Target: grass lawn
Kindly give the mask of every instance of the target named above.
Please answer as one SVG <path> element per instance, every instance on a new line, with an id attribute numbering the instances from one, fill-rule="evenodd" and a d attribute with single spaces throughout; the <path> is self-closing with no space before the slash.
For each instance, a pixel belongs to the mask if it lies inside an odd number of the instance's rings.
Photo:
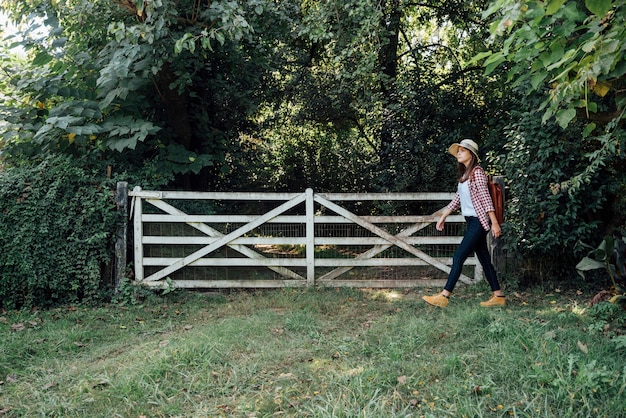
<path id="1" fill-rule="evenodd" d="M 606 306 L 587 307 L 591 296 L 574 291 L 509 293 L 507 308 L 480 308 L 479 301 L 489 298 L 485 286 L 459 286 L 447 310 L 427 306 L 420 297 L 436 289 L 384 290 L 327 289 L 214 292 L 174 292 L 161 297 L 150 296 L 140 304 L 67 307 L 46 311 L 0 313 L 0 417 L 369 417 L 626 417 L 626 348 L 623 313 Z"/>

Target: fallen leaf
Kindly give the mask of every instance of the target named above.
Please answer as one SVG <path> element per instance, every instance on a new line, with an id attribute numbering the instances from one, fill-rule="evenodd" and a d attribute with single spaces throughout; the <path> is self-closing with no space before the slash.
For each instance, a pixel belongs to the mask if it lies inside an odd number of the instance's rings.
<path id="1" fill-rule="evenodd" d="M 188 331 L 192 329 L 193 327 L 193 325 L 186 325 L 182 328 L 186 331 Z"/>
<path id="2" fill-rule="evenodd" d="M 92 385 L 92 388 L 103 387 L 109 385 L 110 382 L 106 379 L 102 379 L 96 383 Z"/>
<path id="3" fill-rule="evenodd" d="M 6 377 L 6 383 L 12 383 L 17 381 L 17 375 L 15 374 L 11 374 Z"/>
<path id="4" fill-rule="evenodd" d="M 275 328 L 271 330 L 272 333 L 276 335 L 282 335 L 284 332 L 285 331 L 284 328 Z"/>
<path id="5" fill-rule="evenodd" d="M 407 377 L 408 376 L 404 375 L 397 378 L 397 382 L 402 385 L 405 385 L 406 383 Z"/>
<path id="6" fill-rule="evenodd" d="M 583 343 L 580 341 L 578 341 L 577 344 L 578 347 L 583 353 L 588 354 L 588 349 L 587 345 Z"/>
<path id="7" fill-rule="evenodd" d="M 169 344 L 169 340 L 164 340 L 159 342 L 159 347 L 162 348 L 168 345 Z"/>
<path id="8" fill-rule="evenodd" d="M 10 413 L 10 409 L 9 407 L 5 407 L 1 409 L 0 410 L 0 415 L 3 415 L 8 413 L 9 411 Z"/>
<path id="9" fill-rule="evenodd" d="M 23 331 L 25 328 L 24 324 L 20 323 L 16 323 L 12 325 L 11 326 L 11 331 L 17 331 L 15 332 Z"/>
<path id="10" fill-rule="evenodd" d="M 0 318 L 0 323 L 4 323 L 7 324 L 8 322 L 7 318 L 3 316 L 1 317 Z"/>
<path id="11" fill-rule="evenodd" d="M 50 382 L 48 383 L 42 387 L 42 390 L 47 390 L 57 385 L 56 384 L 55 382 Z"/>

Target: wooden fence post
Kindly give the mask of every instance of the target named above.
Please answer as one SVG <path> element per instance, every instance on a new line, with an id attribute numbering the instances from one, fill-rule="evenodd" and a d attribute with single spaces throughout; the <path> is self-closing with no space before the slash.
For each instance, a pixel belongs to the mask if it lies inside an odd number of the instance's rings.
<path id="1" fill-rule="evenodd" d="M 116 294 L 125 275 L 127 261 L 127 237 L 128 215 L 128 182 L 117 182 L 116 199 L 116 206 L 121 218 L 117 231 L 115 247 L 115 268 L 114 291 Z"/>

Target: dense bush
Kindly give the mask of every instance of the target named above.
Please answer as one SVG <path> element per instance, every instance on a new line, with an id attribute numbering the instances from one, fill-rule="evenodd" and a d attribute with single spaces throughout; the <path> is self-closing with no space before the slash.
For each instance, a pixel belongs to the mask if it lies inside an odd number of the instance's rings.
<path id="1" fill-rule="evenodd" d="M 66 156 L 48 157 L 39 163 L 22 167 L 11 167 L 0 173 L 0 307 L 13 308 L 36 306 L 43 307 L 96 299 L 102 296 L 103 273 L 112 260 L 112 244 L 118 221 L 113 192 L 115 183 L 106 177 L 106 169 L 97 169 L 83 159 Z"/>
<path id="2" fill-rule="evenodd" d="M 508 235 L 515 254 L 528 263 L 527 270 L 532 271 L 532 279 L 548 277 L 571 277 L 584 248 L 579 243 L 595 243 L 600 241 L 604 232 L 616 218 L 621 176 L 619 167 L 609 165 L 599 170 L 586 181 L 576 185 L 571 181 L 572 177 L 583 171 L 588 164 L 588 156 L 598 146 L 597 142 L 581 136 L 576 129 L 563 130 L 555 123 L 542 123 L 540 114 L 536 112 L 515 112 L 516 121 L 509 126 L 505 134 L 507 138 L 506 155 L 501 156 L 511 194 L 508 204 Z"/>

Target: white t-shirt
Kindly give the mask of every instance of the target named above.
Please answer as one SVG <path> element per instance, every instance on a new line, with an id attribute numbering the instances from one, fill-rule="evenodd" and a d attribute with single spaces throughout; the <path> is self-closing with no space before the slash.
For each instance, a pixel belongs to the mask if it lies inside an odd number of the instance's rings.
<path id="1" fill-rule="evenodd" d="M 458 191 L 460 196 L 461 208 L 461 212 L 464 217 L 470 216 L 477 217 L 477 214 L 473 205 L 470 194 L 469 185 L 469 180 L 462 183 L 458 183 Z"/>

